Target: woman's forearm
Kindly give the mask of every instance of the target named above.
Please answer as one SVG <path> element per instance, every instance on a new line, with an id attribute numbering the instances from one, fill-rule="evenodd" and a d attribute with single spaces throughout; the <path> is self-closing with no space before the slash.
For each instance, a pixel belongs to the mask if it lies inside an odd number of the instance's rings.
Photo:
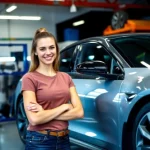
<path id="1" fill-rule="evenodd" d="M 81 118 L 85 117 L 84 116 L 84 112 L 82 108 L 78 107 L 74 108 L 65 112 L 61 114 L 54 119 L 59 120 L 66 120 L 64 121 L 68 120 L 71 120 Z"/>
<path id="2" fill-rule="evenodd" d="M 68 110 L 70 108 L 66 105 L 68 104 L 64 104 L 60 106 L 53 109 L 47 110 L 42 110 L 38 112 L 34 113 L 36 112 L 33 112 L 29 111 L 32 113 L 32 117 L 30 117 L 28 118 L 30 123 L 33 125 L 37 125 L 45 123 L 50 121 L 54 119 L 64 112 Z"/>

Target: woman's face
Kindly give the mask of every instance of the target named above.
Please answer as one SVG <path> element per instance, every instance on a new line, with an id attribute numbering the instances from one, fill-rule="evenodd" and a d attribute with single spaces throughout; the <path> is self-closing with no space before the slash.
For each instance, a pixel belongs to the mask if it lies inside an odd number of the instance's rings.
<path id="1" fill-rule="evenodd" d="M 37 55 L 39 59 L 39 63 L 41 64 L 41 63 L 45 65 L 52 65 L 55 59 L 57 54 L 56 50 L 56 46 L 55 42 L 53 38 L 48 37 L 46 38 L 42 38 L 37 41 L 37 44 L 36 51 L 35 55 Z"/>

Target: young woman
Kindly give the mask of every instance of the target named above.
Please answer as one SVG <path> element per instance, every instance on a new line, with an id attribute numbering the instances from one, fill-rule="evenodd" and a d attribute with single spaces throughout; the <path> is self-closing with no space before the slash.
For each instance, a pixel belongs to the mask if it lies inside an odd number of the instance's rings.
<path id="1" fill-rule="evenodd" d="M 45 28 L 39 28 L 36 32 L 33 40 L 31 52 L 31 65 L 28 73 L 25 74 L 22 79 L 22 90 L 24 102 L 24 106 L 25 110 L 29 123 L 27 130 L 26 140 L 26 144 L 25 149 L 28 150 L 70 150 L 69 136 L 68 125 L 68 120 L 76 119 L 79 118 L 83 118 L 84 114 L 83 108 L 77 93 L 73 82 L 71 78 L 68 74 L 58 71 L 59 65 L 59 52 L 58 45 L 55 38 L 51 33 L 47 32 Z"/>

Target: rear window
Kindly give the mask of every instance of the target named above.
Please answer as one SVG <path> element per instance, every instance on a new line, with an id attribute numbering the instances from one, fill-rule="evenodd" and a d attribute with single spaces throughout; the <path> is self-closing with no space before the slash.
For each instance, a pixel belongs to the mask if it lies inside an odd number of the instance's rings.
<path id="1" fill-rule="evenodd" d="M 111 40 L 112 45 L 114 46 L 130 65 L 134 67 L 150 67 L 150 36 L 136 36 L 132 37 L 125 37 L 114 39 Z"/>

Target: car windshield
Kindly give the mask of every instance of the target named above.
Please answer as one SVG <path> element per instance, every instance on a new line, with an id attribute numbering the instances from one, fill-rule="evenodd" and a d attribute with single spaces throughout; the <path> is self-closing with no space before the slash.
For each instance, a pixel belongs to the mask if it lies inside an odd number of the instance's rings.
<path id="1" fill-rule="evenodd" d="M 150 68 L 150 36 L 144 36 L 146 35 L 142 36 L 123 37 L 115 39 L 112 39 L 111 42 L 112 44 L 119 52 L 132 67 L 146 67 Z"/>

